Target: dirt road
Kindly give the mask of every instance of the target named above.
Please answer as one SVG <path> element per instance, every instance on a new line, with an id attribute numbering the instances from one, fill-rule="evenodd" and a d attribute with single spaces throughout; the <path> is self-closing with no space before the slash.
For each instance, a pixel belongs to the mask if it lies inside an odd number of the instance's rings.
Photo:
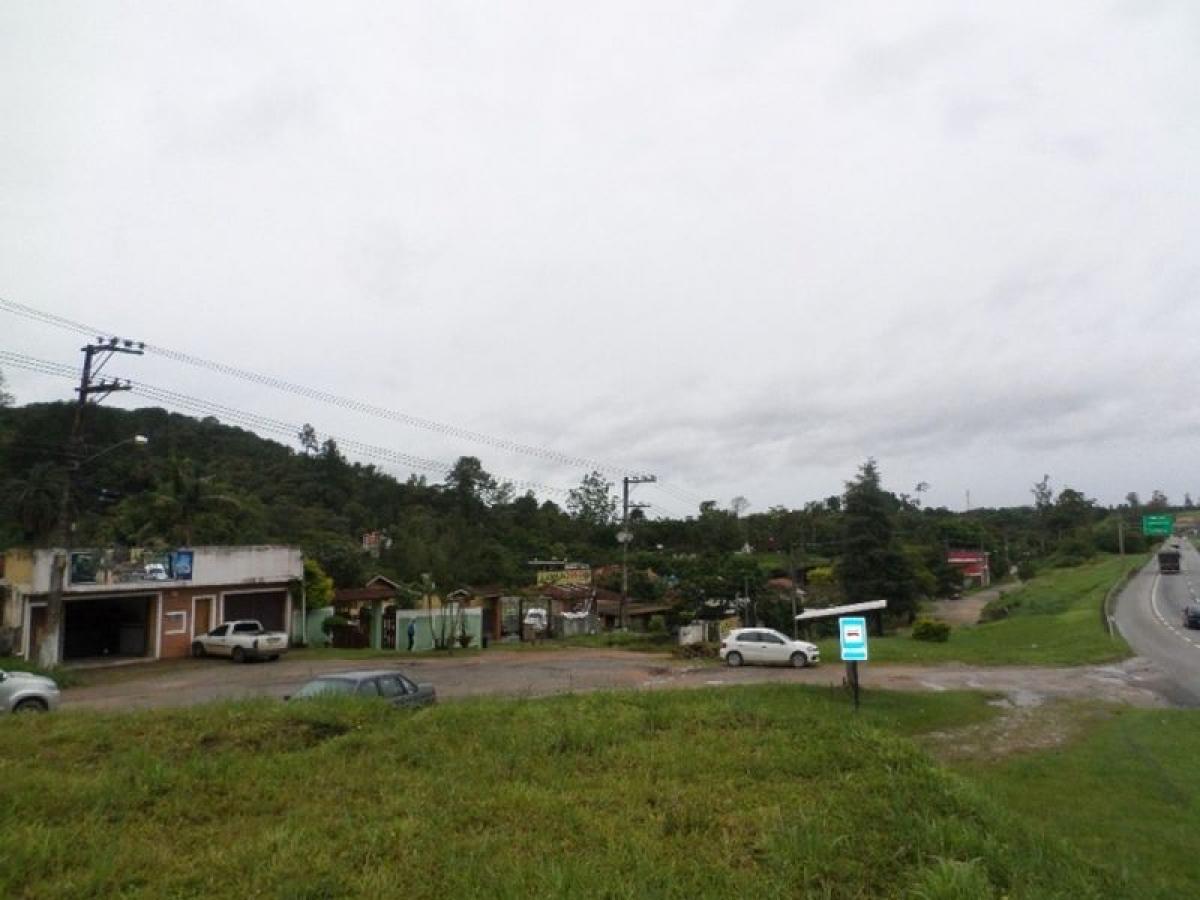
<path id="1" fill-rule="evenodd" d="M 932 605 L 932 617 L 946 622 L 956 627 L 978 624 L 984 606 L 992 600 L 1023 587 L 1020 582 L 1011 582 L 969 594 L 953 600 L 937 600 Z"/>
<path id="2" fill-rule="evenodd" d="M 417 680 L 433 682 L 442 700 L 482 695 L 535 696 L 606 689 L 642 690 L 707 687 L 770 682 L 840 686 L 844 669 L 838 662 L 801 670 L 763 667 L 732 669 L 707 663 L 682 662 L 667 656 L 620 651 L 575 649 L 540 652 L 491 651 L 473 656 L 406 660 L 400 665 L 388 659 L 342 660 L 286 659 L 273 663 L 238 665 L 215 659 L 167 661 L 124 671 L 114 670 L 93 676 L 98 682 L 64 691 L 64 709 L 122 709 L 182 706 L 216 700 L 268 696 L 281 698 L 320 673 L 353 669 L 399 668 Z M 1135 658 L 1116 665 L 1074 668 L 869 665 L 863 667 L 863 687 L 934 691 L 973 689 L 1003 694 L 1015 705 L 1035 705 L 1045 699 L 1076 698 L 1105 700 L 1143 706 L 1167 705 L 1160 691 L 1161 675 L 1149 661 Z"/>

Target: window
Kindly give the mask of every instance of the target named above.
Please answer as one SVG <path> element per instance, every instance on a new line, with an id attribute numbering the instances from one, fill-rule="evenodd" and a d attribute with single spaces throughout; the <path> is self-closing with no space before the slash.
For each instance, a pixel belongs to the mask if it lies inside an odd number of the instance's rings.
<path id="1" fill-rule="evenodd" d="M 258 622 L 240 622 L 234 624 L 233 629 L 234 633 L 260 633 L 262 630 Z"/>
<path id="2" fill-rule="evenodd" d="M 380 692 L 384 698 L 390 698 L 402 695 L 406 692 L 398 676 L 383 676 L 378 679 Z"/>
<path id="3" fill-rule="evenodd" d="M 360 682 L 356 692 L 359 696 L 365 696 L 374 697 L 379 696 L 380 692 L 378 683 L 373 679 Z"/>
<path id="4" fill-rule="evenodd" d="M 187 634 L 187 613 L 183 611 L 173 611 L 164 614 L 163 631 L 164 635 Z"/>
<path id="5" fill-rule="evenodd" d="M 354 693 L 354 684 L 350 680 L 333 678 L 321 678 L 308 683 L 296 693 L 295 697 L 310 697 L 329 694 L 338 695 L 348 695 Z"/>
<path id="6" fill-rule="evenodd" d="M 760 637 L 760 641 L 771 644 L 781 645 L 785 642 L 778 636 L 769 632 L 763 632 Z"/>
<path id="7" fill-rule="evenodd" d="M 753 631 L 749 631 L 742 634 L 738 637 L 738 642 L 743 643 L 757 643 L 762 641 L 762 636 L 761 632 Z"/>
<path id="8" fill-rule="evenodd" d="M 418 690 L 417 685 L 402 675 L 397 677 L 404 687 L 407 693 L 415 694 Z"/>
<path id="9" fill-rule="evenodd" d="M 229 626 L 225 624 L 222 624 L 208 633 L 208 637 L 221 637 L 225 636 L 228 630 Z"/>

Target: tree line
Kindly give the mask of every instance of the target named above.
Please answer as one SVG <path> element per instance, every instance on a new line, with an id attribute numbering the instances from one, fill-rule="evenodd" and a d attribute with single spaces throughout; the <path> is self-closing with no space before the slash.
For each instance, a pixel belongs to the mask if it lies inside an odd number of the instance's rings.
<path id="1" fill-rule="evenodd" d="M 65 481 L 69 476 L 75 544 L 145 546 L 264 543 L 299 544 L 339 586 L 356 586 L 377 572 L 402 583 L 518 589 L 532 585 L 531 558 L 558 558 L 590 562 L 603 586 L 616 588 L 618 505 L 614 486 L 602 473 L 590 472 L 559 502 L 516 490 L 487 471 L 479 458 L 463 455 L 439 481 L 415 474 L 403 481 L 369 464 L 349 461 L 332 439 L 319 444 L 309 426 L 292 447 L 219 422 L 149 408 L 130 411 L 101 407 L 88 409 L 87 440 L 92 451 L 143 433 L 150 443 L 103 455 L 72 473 L 66 451 L 74 407 L 65 403 L 0 406 L 0 548 L 51 542 Z M 1105 508 L 1069 486 L 1056 491 L 1046 476 L 1032 485 L 1030 505 L 963 512 L 922 505 L 922 485 L 912 495 L 885 490 L 877 463 L 867 459 L 838 494 L 794 508 L 776 506 L 754 513 L 744 497 L 701 503 L 695 514 L 677 518 L 648 518 L 638 509 L 632 514 L 631 596 L 671 603 L 683 617 L 736 597 L 750 600 L 761 619 L 782 626 L 791 620 L 791 585 L 802 585 L 810 605 L 887 597 L 894 615 L 911 618 L 921 598 L 950 595 L 961 588 L 958 572 L 945 561 L 948 548 L 988 551 L 994 576 L 1079 561 L 1098 551 L 1116 552 L 1122 526 L 1127 551 L 1144 549 L 1137 525 L 1143 511 L 1170 508 L 1158 492 L 1145 505 L 1132 493 L 1120 507 Z M 383 535 L 376 557 L 363 553 L 361 535 Z"/>

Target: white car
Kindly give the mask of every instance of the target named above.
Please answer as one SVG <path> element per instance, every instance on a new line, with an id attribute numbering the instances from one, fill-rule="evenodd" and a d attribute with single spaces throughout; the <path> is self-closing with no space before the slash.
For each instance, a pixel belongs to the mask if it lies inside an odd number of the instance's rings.
<path id="1" fill-rule="evenodd" d="M 22 671 L 8 671 L 0 670 L 0 713 L 48 712 L 57 708 L 60 700 L 60 691 L 56 683 L 48 677 Z"/>
<path id="2" fill-rule="evenodd" d="M 789 665 L 799 668 L 819 662 L 819 648 L 814 644 L 789 638 L 780 632 L 770 628 L 743 628 L 734 630 L 722 638 L 719 655 L 729 666 L 737 667 L 746 664 L 774 664 Z"/>
<path id="3" fill-rule="evenodd" d="M 239 663 L 255 659 L 276 660 L 289 649 L 287 633 L 266 631 L 257 620 L 238 620 L 225 623 L 203 635 L 197 636 L 192 645 L 192 655 L 196 657 L 213 656 L 226 656 Z"/>

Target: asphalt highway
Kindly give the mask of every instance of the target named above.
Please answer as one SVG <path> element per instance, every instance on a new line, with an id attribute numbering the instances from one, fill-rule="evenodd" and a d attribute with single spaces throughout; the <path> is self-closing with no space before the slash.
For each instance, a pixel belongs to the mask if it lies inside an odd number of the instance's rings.
<path id="1" fill-rule="evenodd" d="M 1200 602 L 1200 554 L 1189 541 L 1180 539 L 1181 573 L 1160 575 L 1156 558 L 1130 581 L 1118 600 L 1115 618 L 1120 632 L 1138 654 L 1151 660 L 1169 683 L 1165 691 L 1176 703 L 1200 707 L 1200 630 L 1187 630 L 1183 624 L 1183 611 L 1186 604 Z"/>

